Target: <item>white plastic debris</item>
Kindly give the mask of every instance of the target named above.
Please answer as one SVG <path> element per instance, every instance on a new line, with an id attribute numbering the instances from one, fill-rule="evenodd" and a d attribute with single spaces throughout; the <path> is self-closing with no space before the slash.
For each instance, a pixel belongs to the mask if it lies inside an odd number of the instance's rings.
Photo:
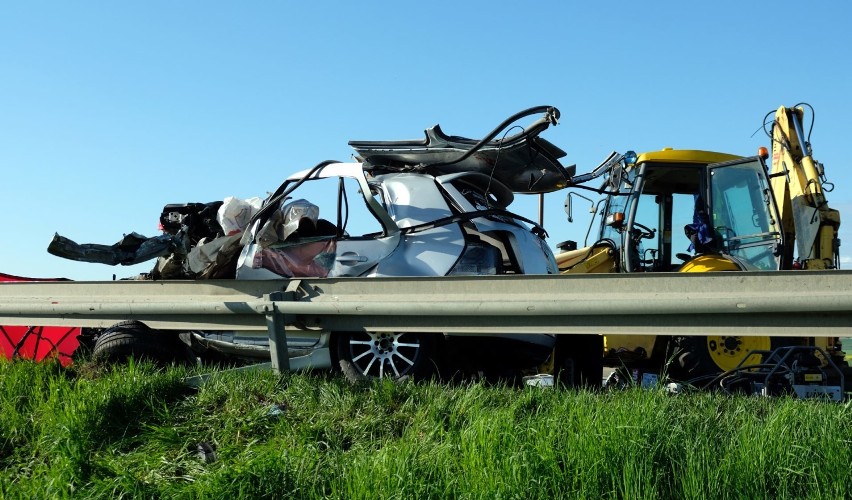
<path id="1" fill-rule="evenodd" d="M 681 384 L 673 382 L 666 384 L 665 388 L 667 393 L 672 394 L 679 394 L 682 392 L 683 388 Z"/>
<path id="2" fill-rule="evenodd" d="M 217 220 L 221 226 L 226 235 L 236 234 L 245 230 L 251 218 L 262 206 L 262 198 L 256 197 L 245 199 L 241 199 L 227 196 L 218 210 L 217 215 Z"/>
<path id="3" fill-rule="evenodd" d="M 527 376 L 522 379 L 525 385 L 535 387 L 554 387 L 554 379 L 553 375 L 549 374 L 536 374 L 538 375 Z"/>

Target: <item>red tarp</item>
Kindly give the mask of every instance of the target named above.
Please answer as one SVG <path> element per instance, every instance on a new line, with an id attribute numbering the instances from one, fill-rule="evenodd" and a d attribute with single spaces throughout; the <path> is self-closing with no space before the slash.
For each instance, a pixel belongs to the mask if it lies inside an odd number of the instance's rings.
<path id="1" fill-rule="evenodd" d="M 77 337 L 80 333 L 80 327 L 7 326 L 0 326 L 0 351 L 6 358 L 11 359 L 17 357 L 39 361 L 48 358 L 58 358 L 62 365 L 67 365 L 71 363 L 71 355 L 78 346 L 78 341 Z M 61 279 L 42 279 L 21 277 L 0 273 L 0 282 L 64 281 Z"/>

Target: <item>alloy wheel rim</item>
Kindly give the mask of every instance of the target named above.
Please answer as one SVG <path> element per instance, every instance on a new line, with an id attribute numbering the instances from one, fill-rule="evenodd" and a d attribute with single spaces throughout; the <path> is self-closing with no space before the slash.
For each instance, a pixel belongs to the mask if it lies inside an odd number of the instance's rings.
<path id="1" fill-rule="evenodd" d="M 410 374 L 413 370 L 420 354 L 421 345 L 419 341 L 413 334 L 392 332 L 369 332 L 355 335 L 349 340 L 349 346 L 352 363 L 361 374 L 367 377 L 383 378 L 387 377 L 398 378 Z"/>

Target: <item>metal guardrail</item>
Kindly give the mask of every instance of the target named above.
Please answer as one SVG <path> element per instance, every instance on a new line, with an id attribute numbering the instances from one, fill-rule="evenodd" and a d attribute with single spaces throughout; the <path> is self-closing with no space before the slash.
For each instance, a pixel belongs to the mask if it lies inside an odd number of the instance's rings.
<path id="1" fill-rule="evenodd" d="M 148 322 L 155 328 L 267 330 L 264 316 L 276 310 L 285 315 L 288 329 L 484 332 L 664 334 L 687 333 L 695 334 L 736 333 L 740 335 L 845 336 L 852 330 L 852 271 L 807 272 L 795 272 L 553 276 L 487 276 L 435 278 L 379 278 L 298 279 L 274 281 L 147 281 L 0 283 L 0 324 L 106 326 L 121 320 L 136 319 Z"/>
<path id="2" fill-rule="evenodd" d="M 125 319 L 138 319 L 157 329 L 269 331 L 274 351 L 283 352 L 273 364 L 286 369 L 286 330 L 350 331 L 356 330 L 473 333 L 504 333 L 705 335 L 718 334 L 790 336 L 852 336 L 852 271 L 793 271 L 758 273 L 682 273 L 521 276 L 485 276 L 429 278 L 351 278 L 256 281 L 217 280 L 199 281 L 36 282 L 0 284 L 0 324 L 25 325 L 104 327 Z"/>
<path id="3" fill-rule="evenodd" d="M 39 325 L 61 325 L 91 327 L 105 327 L 125 319 L 138 319 L 158 328 L 205 329 L 214 330 L 247 329 L 265 330 L 264 313 L 274 305 L 267 295 L 286 286 L 287 282 L 217 281 L 122 281 L 100 282 L 32 282 L 0 283 L 0 324 Z"/>

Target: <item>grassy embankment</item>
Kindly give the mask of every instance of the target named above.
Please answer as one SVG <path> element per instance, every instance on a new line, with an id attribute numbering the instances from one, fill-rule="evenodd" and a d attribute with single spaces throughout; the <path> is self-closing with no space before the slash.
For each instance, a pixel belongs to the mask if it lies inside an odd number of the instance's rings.
<path id="1" fill-rule="evenodd" d="M 196 391 L 182 383 L 185 372 L 175 369 L 160 374 L 143 365 L 98 373 L 85 366 L 66 371 L 55 365 L 0 361 L 0 498 L 158 498 L 646 498 L 852 498 L 852 404 L 688 394 L 672 396 L 661 391 L 636 389 L 602 394 L 529 388 L 380 383 L 355 387 L 333 376 L 292 375 L 279 378 L 268 372 L 220 375 Z M 200 442 L 215 447 L 215 456 L 198 452 Z"/>

